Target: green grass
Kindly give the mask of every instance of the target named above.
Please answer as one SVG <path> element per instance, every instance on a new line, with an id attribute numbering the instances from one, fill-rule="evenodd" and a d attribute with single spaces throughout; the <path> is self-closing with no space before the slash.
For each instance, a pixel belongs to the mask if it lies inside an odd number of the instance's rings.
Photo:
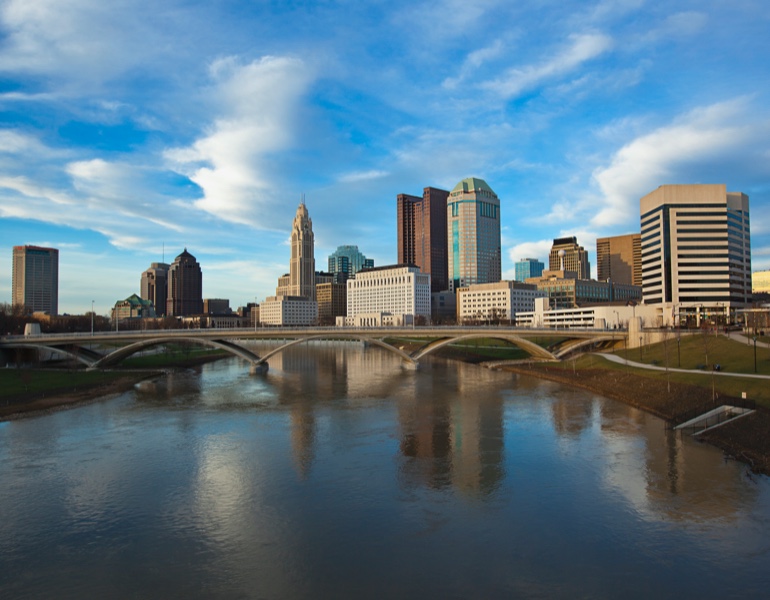
<path id="1" fill-rule="evenodd" d="M 0 398 L 10 398 L 25 394 L 31 394 L 50 391 L 76 388 L 81 386 L 94 385 L 110 382 L 125 376 L 124 374 L 113 372 L 71 370 L 46 370 L 21 368 L 23 369 L 0 369 Z"/>
<path id="2" fill-rule="evenodd" d="M 677 338 L 674 334 L 667 341 L 635 349 L 616 351 L 616 354 L 637 362 L 677 368 L 690 369 L 708 369 L 710 365 L 719 364 L 723 371 L 735 373 L 754 373 L 754 346 L 732 340 L 724 336 L 706 335 L 699 333 L 694 335 L 681 337 L 678 350 Z M 770 349 L 756 347 L 757 374 L 770 375 Z"/>
<path id="3" fill-rule="evenodd" d="M 135 355 L 127 358 L 115 367 L 120 368 L 159 368 L 179 365 L 189 361 L 201 358 L 229 356 L 229 353 L 223 350 L 197 347 L 171 346 L 167 346 L 163 352 L 143 355 Z"/>
<path id="4" fill-rule="evenodd" d="M 718 396 L 731 396 L 739 399 L 744 391 L 748 398 L 770 409 L 770 380 L 714 375 L 709 371 L 690 373 L 679 373 L 635 368 L 622 364 L 613 363 L 595 355 L 585 354 L 575 361 L 575 368 L 600 368 L 610 370 L 622 370 L 644 378 L 666 381 L 667 376 L 671 382 L 694 385 L 715 390 Z M 709 362 L 719 363 L 723 371 L 735 373 L 753 374 L 753 344 L 750 350 L 741 343 L 722 337 L 713 339 L 713 343 L 709 350 Z M 694 369 L 699 365 L 705 364 L 705 353 L 702 340 L 697 335 L 687 339 L 681 338 L 681 369 Z M 659 366 L 665 367 L 665 350 L 662 343 L 642 348 L 644 361 L 640 361 L 638 349 L 615 353 L 621 356 L 627 354 L 630 361 L 650 363 L 655 360 L 659 361 Z M 757 348 L 758 372 L 762 374 L 770 374 L 770 349 L 765 349 L 760 361 L 761 349 Z M 676 339 L 673 343 L 673 354 L 669 340 L 669 367 L 677 369 Z M 564 368 L 572 368 L 573 361 L 565 361 Z"/>

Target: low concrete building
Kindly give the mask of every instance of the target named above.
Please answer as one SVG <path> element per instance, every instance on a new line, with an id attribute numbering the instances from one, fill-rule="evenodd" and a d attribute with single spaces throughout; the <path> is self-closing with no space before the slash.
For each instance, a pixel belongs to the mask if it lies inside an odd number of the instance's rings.
<path id="1" fill-rule="evenodd" d="M 112 320 L 118 319 L 120 322 L 127 319 L 148 318 L 156 318 L 155 309 L 151 301 L 141 298 L 136 293 L 124 300 L 116 302 L 112 310 Z"/>
<path id="2" fill-rule="evenodd" d="M 268 298 L 258 307 L 261 325 L 272 326 L 306 326 L 318 324 L 318 305 L 316 301 L 302 296 L 273 296 Z"/>
<path id="3" fill-rule="evenodd" d="M 547 293 L 538 289 L 536 285 L 528 284 L 515 281 L 502 281 L 493 283 L 476 284 L 459 288 L 457 292 L 457 318 L 459 324 L 467 324 L 487 321 L 512 323 L 517 313 L 524 311 L 533 311 L 535 299 L 547 297 Z"/>
<path id="4" fill-rule="evenodd" d="M 573 308 L 581 305 L 616 302 L 633 302 L 640 303 L 642 299 L 642 288 L 638 286 L 607 281 L 600 281 L 578 278 L 577 272 L 566 270 L 545 270 L 541 277 L 527 279 L 526 283 L 536 285 L 539 290 L 547 292 L 553 308 Z"/>
<path id="5" fill-rule="evenodd" d="M 357 315 L 390 315 L 403 320 L 403 316 L 412 316 L 416 322 L 422 321 L 429 322 L 431 314 L 430 274 L 420 272 L 419 268 L 413 265 L 393 265 L 359 271 L 354 278 L 347 281 L 347 307 L 346 322 L 354 322 Z"/>
<path id="6" fill-rule="evenodd" d="M 650 305 L 624 305 L 620 304 L 610 305 L 596 305 L 572 308 L 550 308 L 548 298 L 540 298 L 535 301 L 535 307 L 533 311 L 517 313 L 516 318 L 516 325 L 524 327 L 560 329 L 599 329 L 603 330 L 620 329 L 627 329 L 630 323 L 638 318 L 641 327 L 660 327 L 662 322 L 657 307 Z"/>

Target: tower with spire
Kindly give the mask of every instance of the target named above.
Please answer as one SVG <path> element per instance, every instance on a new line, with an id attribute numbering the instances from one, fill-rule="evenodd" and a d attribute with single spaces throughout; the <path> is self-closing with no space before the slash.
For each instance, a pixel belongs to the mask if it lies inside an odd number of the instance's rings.
<path id="1" fill-rule="evenodd" d="M 288 296 L 300 296 L 315 300 L 315 271 L 314 248 L 314 237 L 311 220 L 305 203 L 303 195 L 293 222 L 291 237 L 291 257 L 290 262 Z"/>

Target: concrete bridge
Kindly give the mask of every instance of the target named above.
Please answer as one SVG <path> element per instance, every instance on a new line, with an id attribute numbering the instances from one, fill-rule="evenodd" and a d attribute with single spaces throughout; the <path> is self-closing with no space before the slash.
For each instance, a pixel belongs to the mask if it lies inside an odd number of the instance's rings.
<path id="1" fill-rule="evenodd" d="M 526 351 L 535 359 L 558 360 L 580 348 L 603 342 L 614 342 L 627 339 L 627 332 L 620 330 L 607 331 L 570 329 L 566 330 L 521 328 L 500 326 L 474 327 L 426 327 L 359 328 L 319 327 L 235 329 L 159 330 L 112 332 L 97 332 L 93 334 L 47 334 L 32 336 L 7 336 L 0 339 L 0 349 L 26 348 L 54 352 L 71 357 L 92 369 L 107 368 L 142 350 L 171 343 L 189 343 L 224 350 L 249 362 L 252 372 L 263 372 L 267 370 L 270 357 L 292 346 L 314 340 L 358 340 L 376 345 L 399 356 L 406 367 L 417 368 L 420 360 L 447 345 L 465 340 L 478 339 L 494 339 L 507 341 Z M 283 341 L 278 347 L 261 356 L 238 342 L 251 339 Z M 425 339 L 425 344 L 411 353 L 385 341 L 388 338 Z M 120 344 L 119 348 L 103 354 L 91 349 L 95 345 L 103 345 Z M 547 348 L 531 340 L 553 339 L 554 345 Z"/>

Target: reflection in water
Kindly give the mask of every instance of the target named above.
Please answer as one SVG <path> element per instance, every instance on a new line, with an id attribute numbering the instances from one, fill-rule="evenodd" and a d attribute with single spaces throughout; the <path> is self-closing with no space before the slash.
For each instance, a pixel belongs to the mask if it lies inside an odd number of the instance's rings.
<path id="1" fill-rule="evenodd" d="M 666 430 L 661 421 L 632 408 L 550 382 L 436 360 L 412 372 L 384 350 L 357 344 L 313 343 L 273 356 L 267 376 L 248 376 L 248 365 L 233 358 L 140 384 L 135 391 L 114 399 L 37 418 L 0 424 L 0 598 L 73 597 L 469 597 L 682 597 L 701 596 L 748 597 L 770 584 L 770 481 L 748 479 L 742 466 L 724 461 L 718 451 Z"/>

